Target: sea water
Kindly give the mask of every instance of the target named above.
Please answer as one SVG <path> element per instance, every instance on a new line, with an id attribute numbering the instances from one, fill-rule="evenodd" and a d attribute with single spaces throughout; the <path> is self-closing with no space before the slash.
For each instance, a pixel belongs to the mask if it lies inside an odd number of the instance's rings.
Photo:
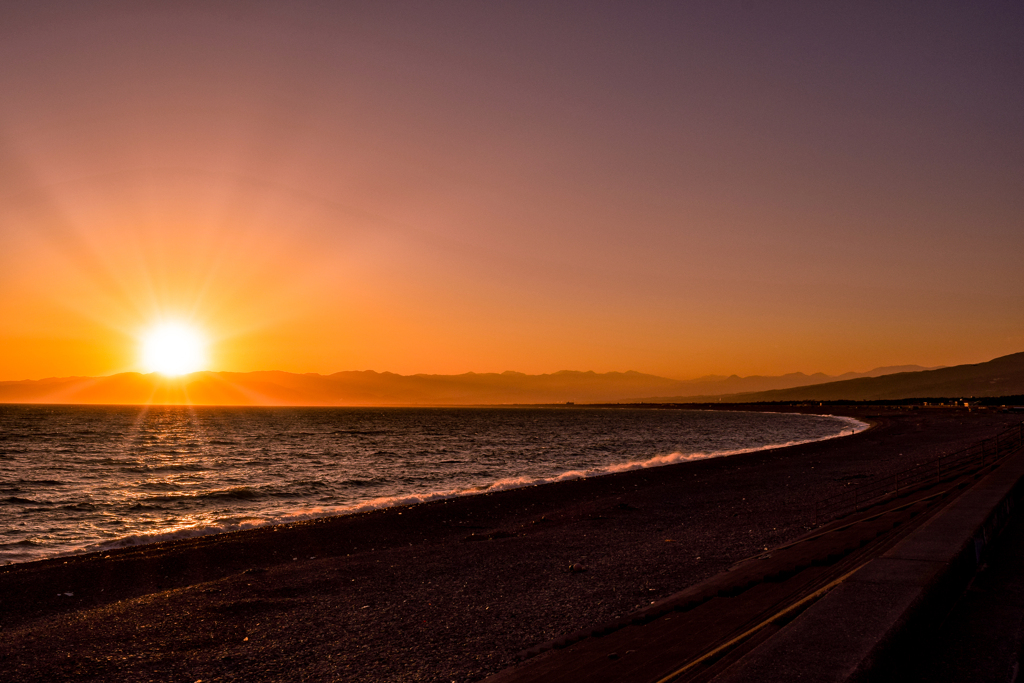
<path id="1" fill-rule="evenodd" d="M 0 564 L 190 536 L 537 484 L 832 438 L 864 429 L 866 425 L 850 418 L 793 414 L 662 409 L 565 407 L 549 408 L 266 408 L 0 405 Z"/>

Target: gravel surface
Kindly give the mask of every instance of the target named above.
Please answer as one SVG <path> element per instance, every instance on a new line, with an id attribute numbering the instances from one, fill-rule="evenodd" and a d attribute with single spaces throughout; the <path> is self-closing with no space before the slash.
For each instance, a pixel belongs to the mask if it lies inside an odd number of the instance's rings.
<path id="1" fill-rule="evenodd" d="M 834 410 L 875 424 L 860 435 L 813 444 L 321 520 L 0 568 L 0 670 L 8 681 L 475 681 L 515 663 L 518 653 L 538 643 L 627 614 L 719 572 L 741 559 L 798 537 L 813 527 L 812 504 L 826 495 L 964 447 L 1020 422 L 1020 415 L 947 409 L 890 411 L 875 408 Z M 585 571 L 569 571 L 578 562 Z"/>

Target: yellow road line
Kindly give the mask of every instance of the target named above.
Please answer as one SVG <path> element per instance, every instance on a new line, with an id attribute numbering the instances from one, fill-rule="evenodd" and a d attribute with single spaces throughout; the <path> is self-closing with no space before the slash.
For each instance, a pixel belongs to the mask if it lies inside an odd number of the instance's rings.
<path id="1" fill-rule="evenodd" d="M 819 597 L 827 591 L 844 581 L 869 563 L 869 560 L 835 580 L 784 609 L 738 636 L 664 677 L 658 680 L 657 683 L 667 683 L 693 667 L 744 639 L 786 614 Z"/>

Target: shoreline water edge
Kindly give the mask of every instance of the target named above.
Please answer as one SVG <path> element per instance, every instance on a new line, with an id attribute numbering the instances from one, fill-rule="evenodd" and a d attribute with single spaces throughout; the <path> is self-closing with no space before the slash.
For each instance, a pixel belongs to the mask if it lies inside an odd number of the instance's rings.
<path id="1" fill-rule="evenodd" d="M 993 411 L 889 409 L 871 406 L 842 411 L 872 428 L 844 438 L 385 509 L 0 567 L 0 602 L 5 616 L 0 658 L 10 681 L 170 680 L 415 682 L 477 681 L 516 662 L 518 653 L 542 642 L 623 616 L 718 573 L 738 561 L 795 539 L 813 527 L 813 503 L 830 494 L 959 450 L 1019 422 L 1019 417 Z"/>
<path id="2" fill-rule="evenodd" d="M 833 434 L 811 438 L 768 443 L 754 447 L 707 451 L 675 452 L 622 462 L 613 462 L 583 469 L 578 468 L 568 469 L 549 476 L 505 476 L 485 483 L 419 492 L 410 491 L 397 495 L 373 497 L 344 505 L 298 505 L 293 512 L 269 514 L 256 510 L 239 516 L 244 519 L 231 523 L 198 524 L 144 533 L 129 533 L 113 539 L 105 539 L 17 560 L 0 560 L 0 564 L 9 564 L 95 552 L 189 538 L 248 530 L 269 526 L 417 504 L 573 480 L 590 478 L 628 471 L 789 447 L 853 435 L 869 428 L 869 424 L 853 418 L 828 414 L 757 411 L 762 414 L 796 415 L 800 414 L 835 420 L 848 426 Z M 683 409 L 689 413 L 712 413 L 721 411 Z M 742 413 L 751 411 L 729 411 L 733 413 Z M 13 497 L 8 500 L 24 501 Z"/>
<path id="3" fill-rule="evenodd" d="M 739 449 L 725 452 L 657 455 L 645 461 L 620 464 L 586 471 L 572 470 L 553 477 L 530 479 L 518 478 L 499 481 L 482 488 L 463 489 L 383 498 L 325 510 L 305 511 L 277 518 L 226 526 L 197 528 L 142 536 L 133 536 L 95 544 L 56 555 L 51 557 L 64 557 L 68 555 L 103 551 L 175 540 L 242 531 L 268 526 L 363 513 L 375 510 L 409 506 L 467 496 L 479 495 L 573 480 L 584 479 L 630 471 L 790 447 L 850 436 L 870 428 L 869 424 L 855 419 L 832 415 L 814 414 L 819 417 L 834 417 L 851 425 L 850 431 L 820 438 L 767 445 L 759 448 Z"/>

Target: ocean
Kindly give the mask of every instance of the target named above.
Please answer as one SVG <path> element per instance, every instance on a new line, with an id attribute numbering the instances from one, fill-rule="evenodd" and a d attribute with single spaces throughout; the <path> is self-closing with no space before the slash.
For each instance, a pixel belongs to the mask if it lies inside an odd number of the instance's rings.
<path id="1" fill-rule="evenodd" d="M 0 565 L 44 558 L 392 506 L 733 454 L 853 434 L 867 426 L 851 418 L 777 413 L 581 407 L 377 408 L 266 408 L 0 405 Z"/>

